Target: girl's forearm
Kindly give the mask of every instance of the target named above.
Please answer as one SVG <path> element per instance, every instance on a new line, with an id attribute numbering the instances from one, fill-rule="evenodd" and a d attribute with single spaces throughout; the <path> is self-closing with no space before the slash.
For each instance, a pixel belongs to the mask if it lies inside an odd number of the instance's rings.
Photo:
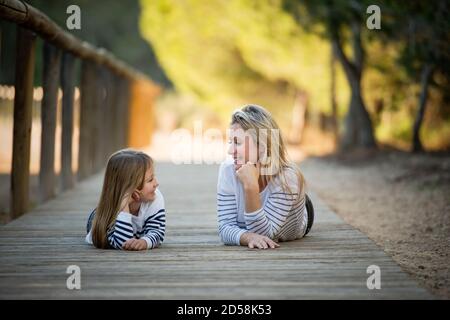
<path id="1" fill-rule="evenodd" d="M 250 236 L 249 232 L 246 232 L 242 234 L 240 238 L 240 245 L 243 246 L 247 246 L 249 242 L 249 236 Z"/>

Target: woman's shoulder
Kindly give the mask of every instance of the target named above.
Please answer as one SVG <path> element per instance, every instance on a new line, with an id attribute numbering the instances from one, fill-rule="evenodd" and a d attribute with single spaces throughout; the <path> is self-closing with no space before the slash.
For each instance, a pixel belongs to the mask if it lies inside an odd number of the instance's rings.
<path id="1" fill-rule="evenodd" d="M 236 180 L 236 176 L 234 168 L 234 160 L 230 160 L 226 159 L 228 160 L 223 161 L 220 166 L 218 176 L 218 189 L 222 190 L 224 192 L 233 192 L 231 191 L 235 189 Z"/>
<path id="2" fill-rule="evenodd" d="M 221 178 L 228 177 L 233 177 L 235 174 L 234 165 L 234 161 L 231 159 L 227 159 L 221 163 L 219 170 L 219 175 Z"/>
<path id="3" fill-rule="evenodd" d="M 298 169 L 294 166 L 296 165 L 290 165 L 282 170 L 276 177 L 272 182 L 272 188 L 271 188 L 273 192 L 277 192 L 282 186 L 286 184 L 290 187 L 293 192 L 297 192 L 299 184 Z"/>
<path id="4" fill-rule="evenodd" d="M 296 164 L 291 164 L 285 168 L 284 171 L 283 171 L 286 178 L 289 182 L 298 182 L 298 175 L 299 169 Z"/>
<path id="5" fill-rule="evenodd" d="M 234 167 L 234 163 L 233 159 L 231 159 L 227 158 L 227 159 L 223 161 L 220 165 L 219 171 L 233 171 Z"/>

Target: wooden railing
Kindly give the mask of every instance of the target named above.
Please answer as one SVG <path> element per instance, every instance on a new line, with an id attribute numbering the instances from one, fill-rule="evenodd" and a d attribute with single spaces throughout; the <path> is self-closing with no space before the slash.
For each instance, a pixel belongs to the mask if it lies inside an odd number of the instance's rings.
<path id="1" fill-rule="evenodd" d="M 55 160 L 55 141 L 56 115 L 59 86 L 62 90 L 61 184 L 63 190 L 73 187 L 76 181 L 83 179 L 97 172 L 103 167 L 108 156 L 116 150 L 129 145 L 129 130 L 130 104 L 134 83 L 147 83 L 152 86 L 151 80 L 141 73 L 117 59 L 104 49 L 99 49 L 78 39 L 61 28 L 43 13 L 23 1 L 11 0 L 0 0 L 0 18 L 13 22 L 17 25 L 15 94 L 14 105 L 13 148 L 12 153 L 10 218 L 14 219 L 29 209 L 30 148 L 32 116 L 33 82 L 35 66 L 36 39 L 37 35 L 44 41 L 43 52 L 43 98 L 41 107 L 42 125 L 40 169 L 39 174 L 41 200 L 45 201 L 55 195 L 56 177 L 54 168 Z M 76 66 L 75 62 L 77 58 L 81 60 L 80 101 L 80 134 L 78 150 L 78 171 L 75 175 L 72 171 L 72 141 L 74 117 L 74 95 Z M 1 50 L 13 50 L 2 46 Z M 152 101 L 147 101 L 150 108 Z"/>

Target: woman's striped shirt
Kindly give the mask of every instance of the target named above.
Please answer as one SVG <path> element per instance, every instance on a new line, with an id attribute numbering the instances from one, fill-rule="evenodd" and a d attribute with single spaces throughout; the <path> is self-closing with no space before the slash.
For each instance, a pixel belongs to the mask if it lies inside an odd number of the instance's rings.
<path id="1" fill-rule="evenodd" d="M 219 234 L 223 242 L 228 245 L 240 245 L 240 238 L 243 233 L 248 232 L 252 232 L 267 236 L 276 241 L 288 241 L 303 237 L 305 233 L 307 225 L 307 215 L 304 195 L 298 202 L 297 199 L 299 190 L 297 177 L 294 171 L 290 169 L 286 169 L 284 173 L 291 190 L 288 192 L 282 189 L 279 176 L 272 180 L 260 194 L 262 208 L 253 212 L 245 212 L 245 196 L 243 187 L 236 175 L 234 167 L 234 162 L 228 160 L 220 165 L 217 188 L 217 209 L 219 229 Z"/>

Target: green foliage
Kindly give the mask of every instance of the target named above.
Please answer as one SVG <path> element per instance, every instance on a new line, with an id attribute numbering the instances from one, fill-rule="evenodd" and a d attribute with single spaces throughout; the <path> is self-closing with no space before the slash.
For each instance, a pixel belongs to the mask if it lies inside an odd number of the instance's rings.
<path id="1" fill-rule="evenodd" d="M 142 0 L 141 31 L 144 37 L 153 44 L 158 59 L 177 89 L 183 93 L 193 95 L 206 105 L 225 117 L 233 109 L 244 103 L 261 103 L 276 113 L 289 116 L 296 90 L 304 90 L 309 93 L 314 110 L 326 110 L 329 105 L 329 44 L 316 36 L 307 33 L 299 27 L 291 15 L 281 9 L 281 1 L 245 1 L 241 0 L 219 1 L 188 1 Z"/>
<path id="2" fill-rule="evenodd" d="M 309 115 L 313 117 L 319 113 L 331 114 L 330 59 L 330 37 L 338 31 L 346 54 L 351 57 L 351 23 L 357 21 L 362 27 L 362 44 L 366 51 L 361 85 L 363 97 L 374 124 L 377 139 L 382 142 L 398 143 L 403 146 L 409 144 L 420 91 L 420 74 L 425 64 L 435 65 L 435 72 L 430 84 L 429 103 L 421 136 L 426 147 L 437 148 L 449 142 L 450 104 L 450 25 L 448 0 L 439 0 L 428 2 L 414 0 L 403 2 L 392 0 L 373 1 L 327 0 L 159 0 L 110 1 L 64 0 L 56 1 L 32 0 L 31 3 L 64 28 L 67 17 L 66 9 L 69 4 L 78 4 L 82 11 L 82 29 L 69 31 L 78 37 L 108 50 L 148 74 L 158 82 L 168 85 L 172 81 L 178 91 L 196 98 L 195 103 L 191 99 L 178 101 L 171 96 L 162 103 L 165 108 L 178 116 L 178 125 L 186 125 L 186 121 L 199 114 L 204 118 L 217 118 L 227 124 L 230 112 L 243 103 L 257 103 L 269 108 L 282 126 L 289 125 L 292 119 L 291 111 L 297 90 L 306 92 L 309 98 Z M 2 46 L 0 82 L 12 82 L 14 63 L 15 33 L 11 25 L 1 20 Z M 341 120 L 348 107 L 349 89 L 341 64 L 337 63 L 336 93 L 338 108 L 338 116 Z M 382 17 L 382 30 L 365 29 L 366 9 L 369 4 L 380 5 Z M 40 84 L 42 43 L 38 43 L 35 83 Z M 195 109 L 206 109 L 199 113 Z"/>

